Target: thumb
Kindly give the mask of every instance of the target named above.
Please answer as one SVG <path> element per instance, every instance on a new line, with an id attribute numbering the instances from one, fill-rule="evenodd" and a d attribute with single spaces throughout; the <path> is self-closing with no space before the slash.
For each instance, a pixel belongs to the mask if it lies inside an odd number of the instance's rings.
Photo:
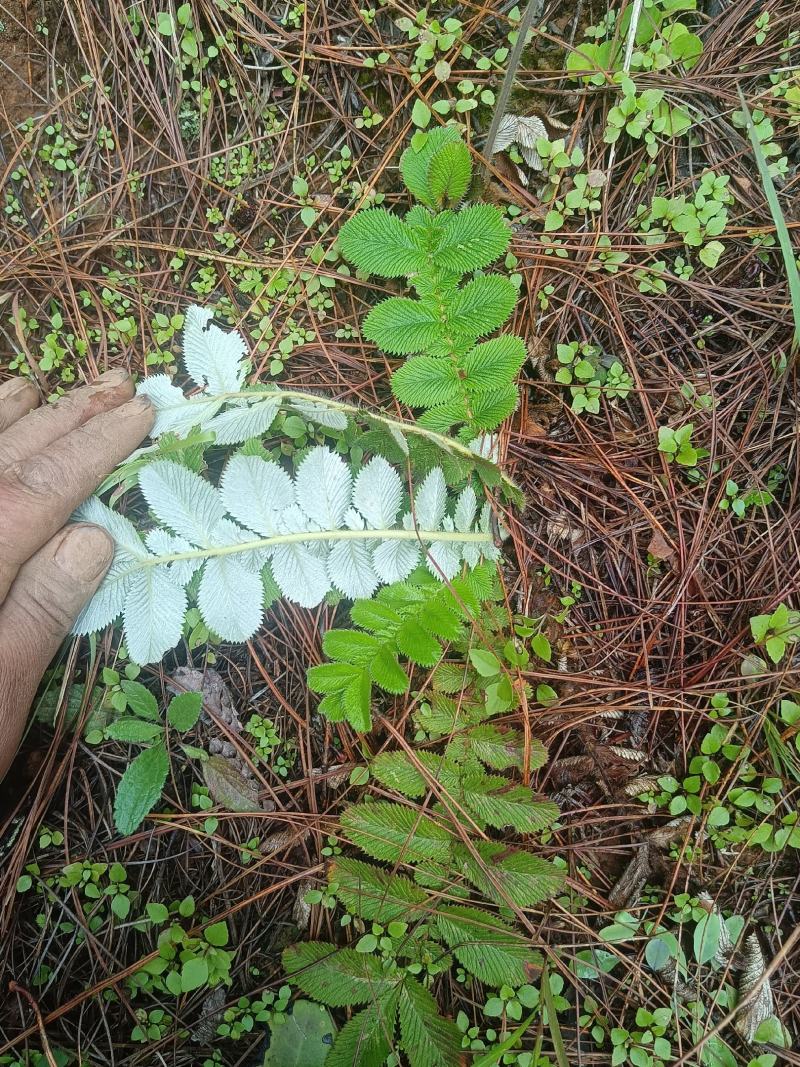
<path id="1" fill-rule="evenodd" d="M 0 780 L 15 755 L 39 681 L 80 611 L 99 585 L 113 557 L 114 544 L 105 532 L 97 526 L 77 524 L 61 530 L 21 567 L 0 610 Z"/>

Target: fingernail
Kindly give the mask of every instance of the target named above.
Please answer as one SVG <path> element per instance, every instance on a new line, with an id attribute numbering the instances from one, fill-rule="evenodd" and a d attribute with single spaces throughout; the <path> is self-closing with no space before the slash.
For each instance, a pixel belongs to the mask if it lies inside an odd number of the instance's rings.
<path id="1" fill-rule="evenodd" d="M 152 410 L 152 402 L 150 397 L 144 394 L 140 394 L 120 407 L 117 412 L 120 417 L 125 418 L 140 416 L 144 413 Z"/>
<path id="2" fill-rule="evenodd" d="M 93 389 L 106 389 L 118 387 L 128 381 L 129 375 L 124 369 L 117 368 L 105 372 L 98 377 L 95 381 L 91 383 Z"/>
<path id="3" fill-rule="evenodd" d="M 28 392 L 37 393 L 35 385 L 28 379 L 20 377 L 6 383 L 0 391 L 0 399 L 7 400 L 15 399 L 24 393 Z"/>
<path id="4" fill-rule="evenodd" d="M 80 523 L 70 528 L 55 552 L 54 561 L 63 572 L 72 578 L 82 581 L 92 581 L 105 571 L 110 563 L 114 553 L 114 545 L 109 535 L 99 527 Z"/>

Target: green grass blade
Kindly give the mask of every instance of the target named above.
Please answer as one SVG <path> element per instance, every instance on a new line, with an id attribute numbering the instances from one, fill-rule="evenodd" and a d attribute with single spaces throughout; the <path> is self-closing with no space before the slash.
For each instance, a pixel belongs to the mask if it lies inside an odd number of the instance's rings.
<path id="1" fill-rule="evenodd" d="M 547 1011 L 548 1019 L 548 1025 L 553 1045 L 553 1049 L 558 1067 L 570 1067 L 569 1061 L 567 1057 L 565 1047 L 558 1020 L 553 997 L 549 982 L 549 971 L 546 961 L 542 971 L 541 986 L 541 996 L 542 1002 Z"/>
<path id="2" fill-rule="evenodd" d="M 496 1067 L 504 1053 L 512 1049 L 516 1043 L 524 1034 L 535 1018 L 537 1011 L 533 1011 L 528 1017 L 495 1048 L 472 1062 L 471 1067 Z"/>
<path id="3" fill-rule="evenodd" d="M 785 267 L 791 300 L 793 316 L 795 326 L 791 351 L 796 352 L 800 346 L 800 276 L 790 235 L 778 198 L 774 183 L 760 142 L 757 136 L 749 109 L 740 88 L 739 90 L 740 99 L 746 121 L 747 129 L 760 175 L 764 193 L 770 208 L 779 241 Z"/>

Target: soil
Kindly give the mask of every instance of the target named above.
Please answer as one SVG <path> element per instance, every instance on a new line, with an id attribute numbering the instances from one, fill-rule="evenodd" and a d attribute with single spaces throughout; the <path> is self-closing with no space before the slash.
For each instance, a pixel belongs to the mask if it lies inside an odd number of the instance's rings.
<path id="1" fill-rule="evenodd" d="M 32 4 L 17 0 L 7 0 L 0 4 L 0 64 L 2 83 L 0 90 L 0 135 L 4 136 L 25 118 L 47 106 L 47 52 L 45 39 L 35 33 L 35 28 L 39 17 Z"/>

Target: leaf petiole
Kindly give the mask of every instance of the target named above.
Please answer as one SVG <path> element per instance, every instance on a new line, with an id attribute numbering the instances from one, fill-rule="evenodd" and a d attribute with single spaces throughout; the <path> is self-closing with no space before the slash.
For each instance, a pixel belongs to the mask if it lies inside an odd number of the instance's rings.
<path id="1" fill-rule="evenodd" d="M 140 562 L 140 566 L 156 566 L 180 560 L 199 559 L 230 555 L 273 547 L 278 545 L 302 543 L 310 541 L 361 540 L 417 540 L 427 542 L 449 542 L 493 544 L 492 533 L 476 532 L 439 531 L 392 529 L 379 530 L 365 529 L 361 530 L 339 530 L 301 531 L 227 545 L 206 547 L 182 552 L 144 558 Z"/>

